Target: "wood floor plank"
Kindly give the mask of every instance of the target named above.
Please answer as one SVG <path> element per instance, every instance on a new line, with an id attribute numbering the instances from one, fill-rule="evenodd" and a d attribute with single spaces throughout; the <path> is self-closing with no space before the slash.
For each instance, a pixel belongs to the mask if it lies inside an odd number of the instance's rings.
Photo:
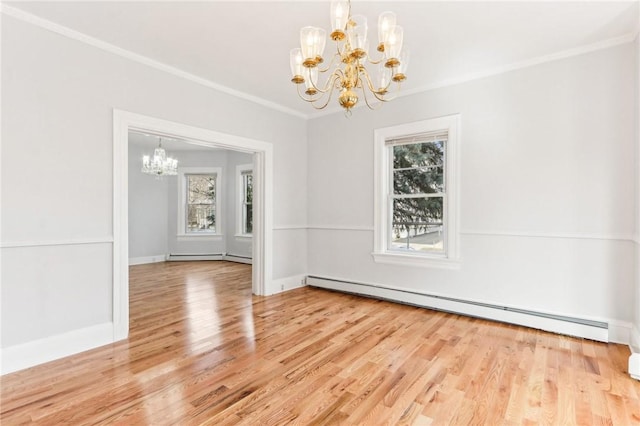
<path id="1" fill-rule="evenodd" d="M 592 424 L 640 425 L 640 382 L 630 379 L 626 371 L 629 349 L 621 345 L 605 344 L 514 326 L 313 288 L 302 288 L 267 297 L 251 296 L 251 269 L 249 265 L 215 262 L 170 262 L 130 267 L 130 334 L 127 340 L 1 377 L 0 384 L 0 424 L 5 425 L 236 425 L 322 424 L 407 425 L 475 424 L 482 425 Z"/>

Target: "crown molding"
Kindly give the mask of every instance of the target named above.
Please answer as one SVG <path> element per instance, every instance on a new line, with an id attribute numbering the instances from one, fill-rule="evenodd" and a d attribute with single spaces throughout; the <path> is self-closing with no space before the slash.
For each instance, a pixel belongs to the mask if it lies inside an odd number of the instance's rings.
<path id="1" fill-rule="evenodd" d="M 0 12 L 22 21 L 84 43 L 108 52 L 190 81 L 208 88 L 242 99 L 252 102 L 270 109 L 308 120 L 343 112 L 342 108 L 334 107 L 309 114 L 305 114 L 277 103 L 225 86 L 147 57 L 116 46 L 50 21 L 36 16 L 14 7 L 0 3 Z M 397 98 L 409 96 L 441 88 L 452 86 L 506 73 L 513 71 L 568 58 L 628 43 L 633 41 L 640 35 L 640 24 L 630 33 L 625 35 L 578 47 L 478 72 L 469 74 L 404 91 L 397 94 Z M 354 109 L 361 108 L 365 105 L 361 104 Z"/>
<path id="2" fill-rule="evenodd" d="M 638 37 L 639 31 L 637 27 L 634 31 L 626 35 L 605 40 L 591 44 L 565 50 L 551 54 L 538 57 L 474 73 L 467 74 L 459 77 L 443 80 L 430 85 L 422 86 L 408 90 L 399 92 L 396 98 L 400 98 L 473 81 L 514 71 L 542 64 L 569 58 L 592 52 L 609 48 L 632 42 Z M 337 107 L 310 114 L 309 119 L 313 119 L 328 115 L 334 114 L 343 111 Z M 364 104 L 359 104 L 354 109 L 363 108 Z M 374 105 L 381 102 L 375 102 Z"/>
<path id="3" fill-rule="evenodd" d="M 147 57 L 119 47 L 61 25 L 26 12 L 17 8 L 0 3 L 0 13 L 66 37 L 86 44 L 130 60 L 173 75 L 203 86 L 259 105 L 303 119 L 309 119 L 308 115 L 268 100 L 225 86 Z"/>

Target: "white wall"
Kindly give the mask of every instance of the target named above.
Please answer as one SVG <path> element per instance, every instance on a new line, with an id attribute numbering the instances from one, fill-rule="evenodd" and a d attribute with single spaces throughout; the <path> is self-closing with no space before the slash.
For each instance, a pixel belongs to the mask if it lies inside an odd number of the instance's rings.
<path id="1" fill-rule="evenodd" d="M 143 260 L 155 257 L 163 258 L 169 251 L 168 228 L 168 185 L 171 178 L 167 177 L 159 179 L 157 177 L 141 173 L 143 155 L 150 155 L 149 150 L 130 143 L 128 148 L 129 162 L 129 198 L 128 202 L 129 216 L 129 258 Z"/>
<path id="2" fill-rule="evenodd" d="M 298 196 L 306 190 L 306 124 L 304 120 L 239 99 L 34 26 L 3 14 L 2 18 L 2 250 L 1 345 L 4 354 L 7 347 L 53 339 L 65 332 L 72 332 L 112 321 L 113 161 L 112 113 L 115 108 L 271 143 L 274 147 L 274 252 L 273 279 L 284 279 L 306 273 L 306 233 L 286 228 L 290 225 L 304 225 L 306 221 L 306 203 L 300 203 Z M 282 255 L 282 246 L 296 251 L 295 259 Z"/>
<path id="3" fill-rule="evenodd" d="M 635 228 L 634 201 L 635 135 L 634 72 L 633 44 L 620 46 L 402 98 L 383 105 L 379 111 L 356 110 L 348 120 L 339 113 L 310 121 L 308 163 L 309 271 L 310 275 L 377 284 L 576 317 L 619 320 L 630 326 L 634 313 L 634 245 L 631 241 Z M 461 113 L 461 269 L 455 271 L 373 263 L 373 130 L 379 128 L 457 113 Z"/>

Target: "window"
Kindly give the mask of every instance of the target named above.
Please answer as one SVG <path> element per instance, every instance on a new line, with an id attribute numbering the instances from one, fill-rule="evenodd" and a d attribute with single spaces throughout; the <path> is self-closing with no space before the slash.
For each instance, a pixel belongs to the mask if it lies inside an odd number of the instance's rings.
<path id="1" fill-rule="evenodd" d="M 221 183 L 220 179 L 222 171 L 218 168 L 181 168 L 179 172 L 179 181 L 180 205 L 178 211 L 178 234 L 184 236 L 200 236 L 220 234 L 221 227 L 219 214 L 220 210 L 219 204 Z"/>
<path id="2" fill-rule="evenodd" d="M 253 228 L 253 208 L 252 204 L 253 200 L 253 177 L 252 164 L 240 165 L 236 167 L 236 179 L 238 187 L 237 220 L 237 236 L 251 236 Z"/>
<path id="3" fill-rule="evenodd" d="M 242 234 L 252 234 L 253 220 L 252 198 L 252 194 L 253 186 L 252 181 L 253 179 L 251 171 L 247 171 L 242 173 L 243 204 L 242 213 Z"/>
<path id="4" fill-rule="evenodd" d="M 376 203 L 374 259 L 378 262 L 407 264 L 421 266 L 457 267 L 458 254 L 457 207 L 457 145 L 459 116 L 446 117 L 375 130 L 376 166 Z"/>

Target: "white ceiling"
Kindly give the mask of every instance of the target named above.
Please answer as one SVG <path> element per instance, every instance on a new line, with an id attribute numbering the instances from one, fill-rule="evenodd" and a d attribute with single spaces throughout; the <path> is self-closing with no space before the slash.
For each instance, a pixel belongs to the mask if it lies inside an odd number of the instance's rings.
<path id="1" fill-rule="evenodd" d="M 162 145 L 168 153 L 179 151 L 200 151 L 223 150 L 222 148 L 216 148 L 200 145 L 196 143 L 185 140 L 162 136 L 161 139 Z M 130 131 L 128 135 L 128 142 L 134 145 L 142 147 L 149 150 L 149 153 L 152 154 L 154 149 L 159 145 L 160 139 L 157 135 L 145 133 L 139 133 L 136 131 Z"/>
<path id="2" fill-rule="evenodd" d="M 8 2 L 13 7 L 210 81 L 307 115 L 312 115 L 315 111 L 297 97 L 295 86 L 290 82 L 289 51 L 299 43 L 299 28 L 309 25 L 327 28 L 329 23 L 329 1 L 236 1 L 187 2 L 183 1 L 162 2 Z M 405 42 L 411 47 L 411 61 L 403 91 L 412 92 L 575 49 L 636 34 L 639 26 L 639 1 L 512 2 L 353 1 L 351 14 L 364 14 L 369 20 L 369 38 L 377 40 L 376 25 L 378 13 L 392 9 L 405 30 Z"/>

